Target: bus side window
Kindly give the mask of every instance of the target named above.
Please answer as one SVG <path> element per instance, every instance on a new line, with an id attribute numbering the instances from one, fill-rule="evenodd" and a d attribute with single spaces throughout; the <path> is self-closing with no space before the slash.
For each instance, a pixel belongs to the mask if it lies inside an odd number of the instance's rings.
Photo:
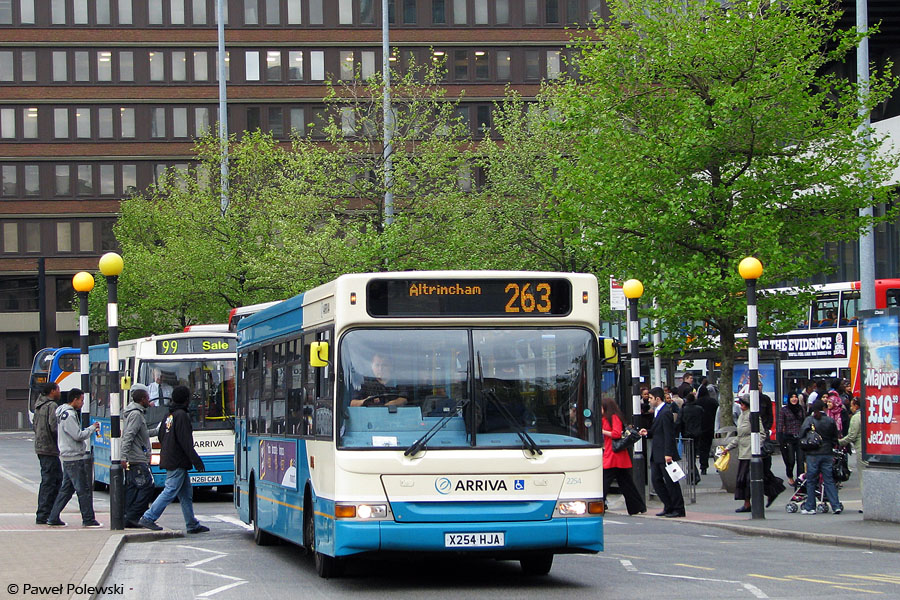
<path id="1" fill-rule="evenodd" d="M 900 307 L 900 289 L 886 289 L 886 308 L 896 307 Z"/>
<path id="2" fill-rule="evenodd" d="M 860 291 L 846 291 L 842 293 L 841 300 L 840 326 L 845 327 L 852 327 L 857 325 L 857 312 L 860 295 Z"/>

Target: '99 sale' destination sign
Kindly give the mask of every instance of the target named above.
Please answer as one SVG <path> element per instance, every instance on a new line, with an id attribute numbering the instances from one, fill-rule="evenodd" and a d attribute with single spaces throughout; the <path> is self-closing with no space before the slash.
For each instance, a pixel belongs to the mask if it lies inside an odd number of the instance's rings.
<path id="1" fill-rule="evenodd" d="M 866 461 L 878 463 L 895 463 L 900 465 L 900 310 L 896 309 L 865 311 L 861 316 L 860 339 L 863 402 L 861 419 L 863 423 L 863 455 Z"/>

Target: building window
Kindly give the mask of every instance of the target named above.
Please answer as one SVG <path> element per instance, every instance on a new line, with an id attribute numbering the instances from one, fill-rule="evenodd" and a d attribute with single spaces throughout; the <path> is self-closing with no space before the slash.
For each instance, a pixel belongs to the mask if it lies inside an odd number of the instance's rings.
<path id="1" fill-rule="evenodd" d="M 13 65 L 14 67 L 13 52 L 11 51 L 0 51 L 0 82 L 13 82 L 14 80 Z"/>
<path id="2" fill-rule="evenodd" d="M 61 222 L 57 224 L 56 242 L 57 246 L 57 252 L 72 252 L 71 223 L 67 222 Z"/>
<path id="3" fill-rule="evenodd" d="M 165 69 L 163 52 L 158 51 L 151 51 L 149 54 L 150 81 L 164 81 L 165 78 L 164 73 Z"/>
<path id="4" fill-rule="evenodd" d="M 267 81 L 282 81 L 281 55 L 281 51 L 267 51 L 266 56 L 266 77 Z"/>
<path id="5" fill-rule="evenodd" d="M 496 57 L 497 79 L 501 81 L 510 81 L 510 71 L 511 55 L 509 51 L 496 51 Z"/>
<path id="6" fill-rule="evenodd" d="M 524 0 L 525 15 L 524 22 L 527 25 L 538 24 L 538 4 L 537 0 Z"/>
<path id="7" fill-rule="evenodd" d="M 209 108 L 203 107 L 197 107 L 195 110 L 195 136 L 200 137 L 207 134 L 210 128 L 209 113 Z"/>
<path id="8" fill-rule="evenodd" d="M 35 9 L 34 0 L 20 0 L 20 23 L 24 25 L 31 25 L 35 24 Z"/>
<path id="9" fill-rule="evenodd" d="M 432 24 L 446 24 L 446 13 L 445 0 L 432 0 Z"/>
<path id="10" fill-rule="evenodd" d="M 306 127 L 304 116 L 304 108 L 290 108 L 290 127 L 292 135 L 300 136 L 304 136 Z"/>
<path id="11" fill-rule="evenodd" d="M 266 0 L 266 25 L 280 25 L 280 0 Z"/>
<path id="12" fill-rule="evenodd" d="M 287 0 L 287 10 L 288 24 L 302 24 L 301 5 L 301 0 Z"/>
<path id="13" fill-rule="evenodd" d="M 132 8 L 132 0 L 118 0 L 118 23 L 122 25 L 130 25 L 133 23 Z"/>
<path id="14" fill-rule="evenodd" d="M 24 165 L 24 192 L 26 196 L 40 196 L 40 190 L 39 165 Z"/>
<path id="15" fill-rule="evenodd" d="M 207 22 L 207 11 L 206 0 L 192 0 L 192 23 L 195 25 L 205 25 Z"/>
<path id="16" fill-rule="evenodd" d="M 133 194 L 137 191 L 136 172 L 136 165 L 132 164 L 124 164 L 121 169 L 122 173 L 122 186 L 123 194 L 127 196 Z"/>
<path id="17" fill-rule="evenodd" d="M 0 193 L 4 196 L 16 196 L 18 192 L 17 187 L 17 167 L 14 165 L 3 165 L 0 169 L 0 178 L 2 178 L 2 186 L 0 186 Z"/>
<path id="18" fill-rule="evenodd" d="M 467 0 L 454 0 L 453 7 L 453 23 L 459 25 L 463 25 L 467 24 Z"/>
<path id="19" fill-rule="evenodd" d="M 555 24 L 559 23 L 559 4 L 558 0 L 545 0 L 545 22 L 548 24 Z"/>
<path id="20" fill-rule="evenodd" d="M 270 107 L 268 113 L 268 122 L 269 130 L 274 138 L 284 138 L 283 108 L 277 107 Z"/>
<path id="21" fill-rule="evenodd" d="M 491 128 L 491 107 L 488 105 L 479 105 L 477 108 L 477 123 L 479 132 L 485 135 L 489 135 Z"/>
<path id="22" fill-rule="evenodd" d="M 5 139 L 16 139 L 16 109 L 12 108 L 2 108 L 0 111 L 0 138 Z"/>
<path id="23" fill-rule="evenodd" d="M 509 0 L 496 0 L 495 9 L 496 15 L 495 20 L 498 25 L 509 25 Z"/>
<path id="24" fill-rule="evenodd" d="M 163 25 L 163 5 L 161 0 L 153 0 L 148 3 L 148 23 L 151 25 Z"/>
<path id="25" fill-rule="evenodd" d="M 468 80 L 468 50 L 454 50 L 454 79 L 459 80 Z"/>
<path id="26" fill-rule="evenodd" d="M 3 223 L 3 249 L 4 253 L 18 253 L 19 250 L 18 245 L 18 223 L 7 223 Z"/>
<path id="27" fill-rule="evenodd" d="M 75 109 L 76 135 L 77 138 L 91 138 L 91 111 L 89 107 L 79 107 Z"/>
<path id="28" fill-rule="evenodd" d="M 525 79 L 529 80 L 540 79 L 540 64 L 539 51 L 535 50 L 525 50 Z"/>
<path id="29" fill-rule="evenodd" d="M 119 80 L 123 82 L 129 82 L 134 81 L 133 52 L 129 51 L 121 51 L 118 53 L 119 65 Z"/>
<path id="30" fill-rule="evenodd" d="M 226 51 L 225 54 L 224 64 L 225 68 L 225 77 L 226 81 L 230 81 L 230 51 Z M 215 74 L 214 80 L 219 81 L 219 54 L 217 50 L 215 53 L 216 66 L 214 70 Z"/>
<path id="31" fill-rule="evenodd" d="M 99 194 L 104 195 L 115 195 L 115 170 L 114 165 L 110 164 L 99 164 L 100 186 Z"/>
<path id="32" fill-rule="evenodd" d="M 246 51 L 245 56 L 245 81 L 259 81 L 260 77 L 260 51 Z"/>
<path id="33" fill-rule="evenodd" d="M 76 191 L 77 195 L 93 195 L 94 191 L 93 178 L 93 165 L 77 165 L 77 174 Z"/>
<path id="34" fill-rule="evenodd" d="M 73 0 L 74 18 L 73 23 L 77 25 L 83 25 L 88 24 L 88 13 L 87 0 Z"/>
<path id="35" fill-rule="evenodd" d="M 173 51 L 171 54 L 172 80 L 175 81 L 186 81 L 186 73 L 187 69 L 186 60 L 186 53 L 183 51 Z"/>
<path id="36" fill-rule="evenodd" d="M 38 107 L 29 107 L 24 109 L 23 116 L 23 139 L 36 139 L 38 136 Z"/>
<path id="37" fill-rule="evenodd" d="M 55 195 L 60 196 L 67 196 L 71 194 L 70 177 L 70 167 L 67 165 L 55 165 Z"/>
<path id="38" fill-rule="evenodd" d="M 36 52 L 32 51 L 21 51 L 22 77 L 22 82 L 36 82 Z"/>
<path id="39" fill-rule="evenodd" d="M 12 0 L 0 0 L 0 24 L 13 24 L 12 11 Z"/>
<path id="40" fill-rule="evenodd" d="M 185 25 L 185 11 L 184 0 L 170 0 L 170 23 L 173 25 Z"/>
<path id="41" fill-rule="evenodd" d="M 339 0 L 338 7 L 339 24 L 344 25 L 349 25 L 353 24 L 353 11 L 352 0 Z"/>
<path id="42" fill-rule="evenodd" d="M 5 278 L 0 281 L 0 312 L 14 312 L 35 311 L 38 307 L 38 285 L 37 278 Z M 10 351 L 10 341 L 6 342 L 7 361 L 9 361 Z M 18 341 L 14 344 L 18 349 Z"/>
<path id="43" fill-rule="evenodd" d="M 488 0 L 474 0 L 474 19 L 476 25 L 484 25 L 488 24 Z"/>
<path id="44" fill-rule="evenodd" d="M 123 108 L 120 109 L 121 133 L 121 138 L 135 138 L 135 113 L 133 108 Z"/>
<path id="45" fill-rule="evenodd" d="M 84 252 L 93 252 L 95 247 L 93 233 L 93 222 L 78 222 L 79 251 Z"/>
<path id="46" fill-rule="evenodd" d="M 118 247 L 113 230 L 115 222 L 110 220 L 105 220 L 100 223 L 100 233 L 101 251 L 113 251 L 118 249 Z M 183 171 L 186 171 L 187 165 L 183 165 L 184 167 Z"/>
<path id="47" fill-rule="evenodd" d="M 68 80 L 67 69 L 67 59 L 66 52 L 62 51 L 52 51 L 52 80 L 55 82 L 65 82 Z"/>
<path id="48" fill-rule="evenodd" d="M 361 51 L 361 74 L 364 80 L 376 74 L 376 55 L 375 51 Z"/>
<path id="49" fill-rule="evenodd" d="M 98 137 L 102 139 L 110 139 L 114 137 L 113 124 L 113 108 L 98 108 Z"/>
<path id="50" fill-rule="evenodd" d="M 404 24 L 416 24 L 417 20 L 417 4 L 416 0 L 403 0 L 403 20 Z"/>
<path id="51" fill-rule="evenodd" d="M 74 51 L 75 67 L 75 82 L 86 82 L 90 81 L 90 59 L 89 57 L 90 53 L 85 51 Z"/>
<path id="52" fill-rule="evenodd" d="M 55 282 L 56 294 L 56 312 L 70 312 L 74 310 L 75 291 L 73 287 L 72 278 L 66 277 L 57 277 Z"/>
<path id="53" fill-rule="evenodd" d="M 323 0 L 309 0 L 309 7 L 310 25 L 323 25 Z"/>
<path id="54" fill-rule="evenodd" d="M 65 0 L 51 0 L 51 24 L 56 25 L 62 25 L 66 24 L 66 4 Z"/>
<path id="55" fill-rule="evenodd" d="M 288 70 L 288 78 L 292 81 L 299 81 L 303 80 L 303 51 L 289 51 L 288 57 L 289 61 Z"/>
<path id="56" fill-rule="evenodd" d="M 99 25 L 108 25 L 111 23 L 110 0 L 95 0 L 96 22 Z"/>
<path id="57" fill-rule="evenodd" d="M 561 51 L 547 51 L 546 55 L 547 65 L 547 79 L 554 79 L 559 78 L 561 71 Z"/>
<path id="58" fill-rule="evenodd" d="M 172 110 L 173 137 L 179 138 L 188 137 L 187 114 L 187 108 L 183 107 L 174 107 Z"/>
<path id="59" fill-rule="evenodd" d="M 258 0 L 244 0 L 244 25 L 258 25 L 259 21 L 258 16 Z"/>
<path id="60" fill-rule="evenodd" d="M 374 25 L 374 0 L 359 0 L 360 20 L 360 24 L 367 25 Z"/>
<path id="61" fill-rule="evenodd" d="M 112 51 L 99 51 L 97 54 L 97 79 L 101 82 L 108 82 L 112 81 Z"/>
<path id="62" fill-rule="evenodd" d="M 152 109 L 151 130 L 151 138 L 161 138 L 166 136 L 166 121 L 165 108 L 160 107 Z"/>
<path id="63" fill-rule="evenodd" d="M 208 54 L 204 51 L 195 51 L 193 54 L 193 77 L 194 81 L 206 81 L 209 79 L 208 72 Z"/>
<path id="64" fill-rule="evenodd" d="M 489 56 L 486 51 L 474 51 L 475 61 L 475 79 L 483 81 L 490 78 Z"/>
<path id="65" fill-rule="evenodd" d="M 324 56 L 324 51 L 317 50 L 310 52 L 310 60 L 311 72 L 310 79 L 314 81 L 322 81 L 325 79 Z"/>
<path id="66" fill-rule="evenodd" d="M 345 136 L 352 136 L 356 134 L 356 125 L 355 112 L 352 107 L 344 107 L 340 110 L 342 134 Z"/>
<path id="67" fill-rule="evenodd" d="M 37 253 L 41 252 L 41 238 L 40 223 L 34 222 L 27 222 L 25 225 L 25 251 L 28 253 Z"/>
<path id="68" fill-rule="evenodd" d="M 354 77 L 354 55 L 353 51 L 339 51 L 340 65 L 340 80 L 352 80 Z"/>
<path id="69" fill-rule="evenodd" d="M 69 112 L 67 108 L 54 108 L 54 137 L 58 139 L 63 138 L 69 138 L 68 114 Z"/>

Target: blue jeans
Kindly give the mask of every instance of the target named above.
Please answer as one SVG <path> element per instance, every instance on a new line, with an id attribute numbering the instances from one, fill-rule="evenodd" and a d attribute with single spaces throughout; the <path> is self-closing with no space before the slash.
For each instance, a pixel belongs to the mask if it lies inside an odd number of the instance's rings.
<path id="1" fill-rule="evenodd" d="M 38 501 L 38 505 L 36 513 L 36 520 L 45 521 L 48 519 L 62 483 L 63 475 L 62 467 L 58 456 L 46 455 L 38 455 L 41 469 L 41 483 L 39 488 Z"/>
<path id="2" fill-rule="evenodd" d="M 199 521 L 194 517 L 192 498 L 192 486 L 186 469 L 180 468 L 167 471 L 165 485 L 163 490 L 147 511 L 143 514 L 143 518 L 153 522 L 157 521 L 167 506 L 177 497 L 180 503 L 187 530 L 199 526 Z"/>
<path id="3" fill-rule="evenodd" d="M 806 486 L 807 496 L 803 508 L 807 510 L 815 510 L 816 502 L 816 492 L 821 472 L 824 484 L 824 492 L 825 498 L 831 506 L 832 510 L 838 509 L 841 505 L 839 501 L 837 489 L 833 477 L 833 458 L 830 452 L 828 454 L 818 455 L 806 455 Z"/>
<path id="4" fill-rule="evenodd" d="M 59 521 L 60 514 L 67 505 L 73 494 L 77 494 L 83 524 L 90 524 L 96 519 L 92 503 L 92 460 L 88 458 L 83 460 L 62 461 L 63 469 L 63 481 L 48 519 L 51 522 Z"/>

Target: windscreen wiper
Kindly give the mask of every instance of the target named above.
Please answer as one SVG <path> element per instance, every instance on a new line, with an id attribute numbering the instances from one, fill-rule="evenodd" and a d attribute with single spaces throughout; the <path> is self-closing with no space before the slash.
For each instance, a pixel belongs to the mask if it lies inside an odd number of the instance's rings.
<path id="1" fill-rule="evenodd" d="M 418 439 L 404 451 L 404 456 L 411 456 L 417 453 L 425 447 L 428 441 L 454 417 L 459 415 L 459 411 L 468 404 L 469 399 L 463 399 L 458 401 L 450 412 L 428 430 L 423 436 Z"/>
<path id="2" fill-rule="evenodd" d="M 488 398 L 494 405 L 513 430 L 521 439 L 525 448 L 530 451 L 533 455 L 542 455 L 542 451 L 534 441 L 532 437 L 522 428 L 515 418 L 497 397 L 493 388 L 485 388 L 484 383 L 483 372 L 480 351 L 477 356 L 479 371 L 479 381 L 481 385 L 482 394 Z"/>

